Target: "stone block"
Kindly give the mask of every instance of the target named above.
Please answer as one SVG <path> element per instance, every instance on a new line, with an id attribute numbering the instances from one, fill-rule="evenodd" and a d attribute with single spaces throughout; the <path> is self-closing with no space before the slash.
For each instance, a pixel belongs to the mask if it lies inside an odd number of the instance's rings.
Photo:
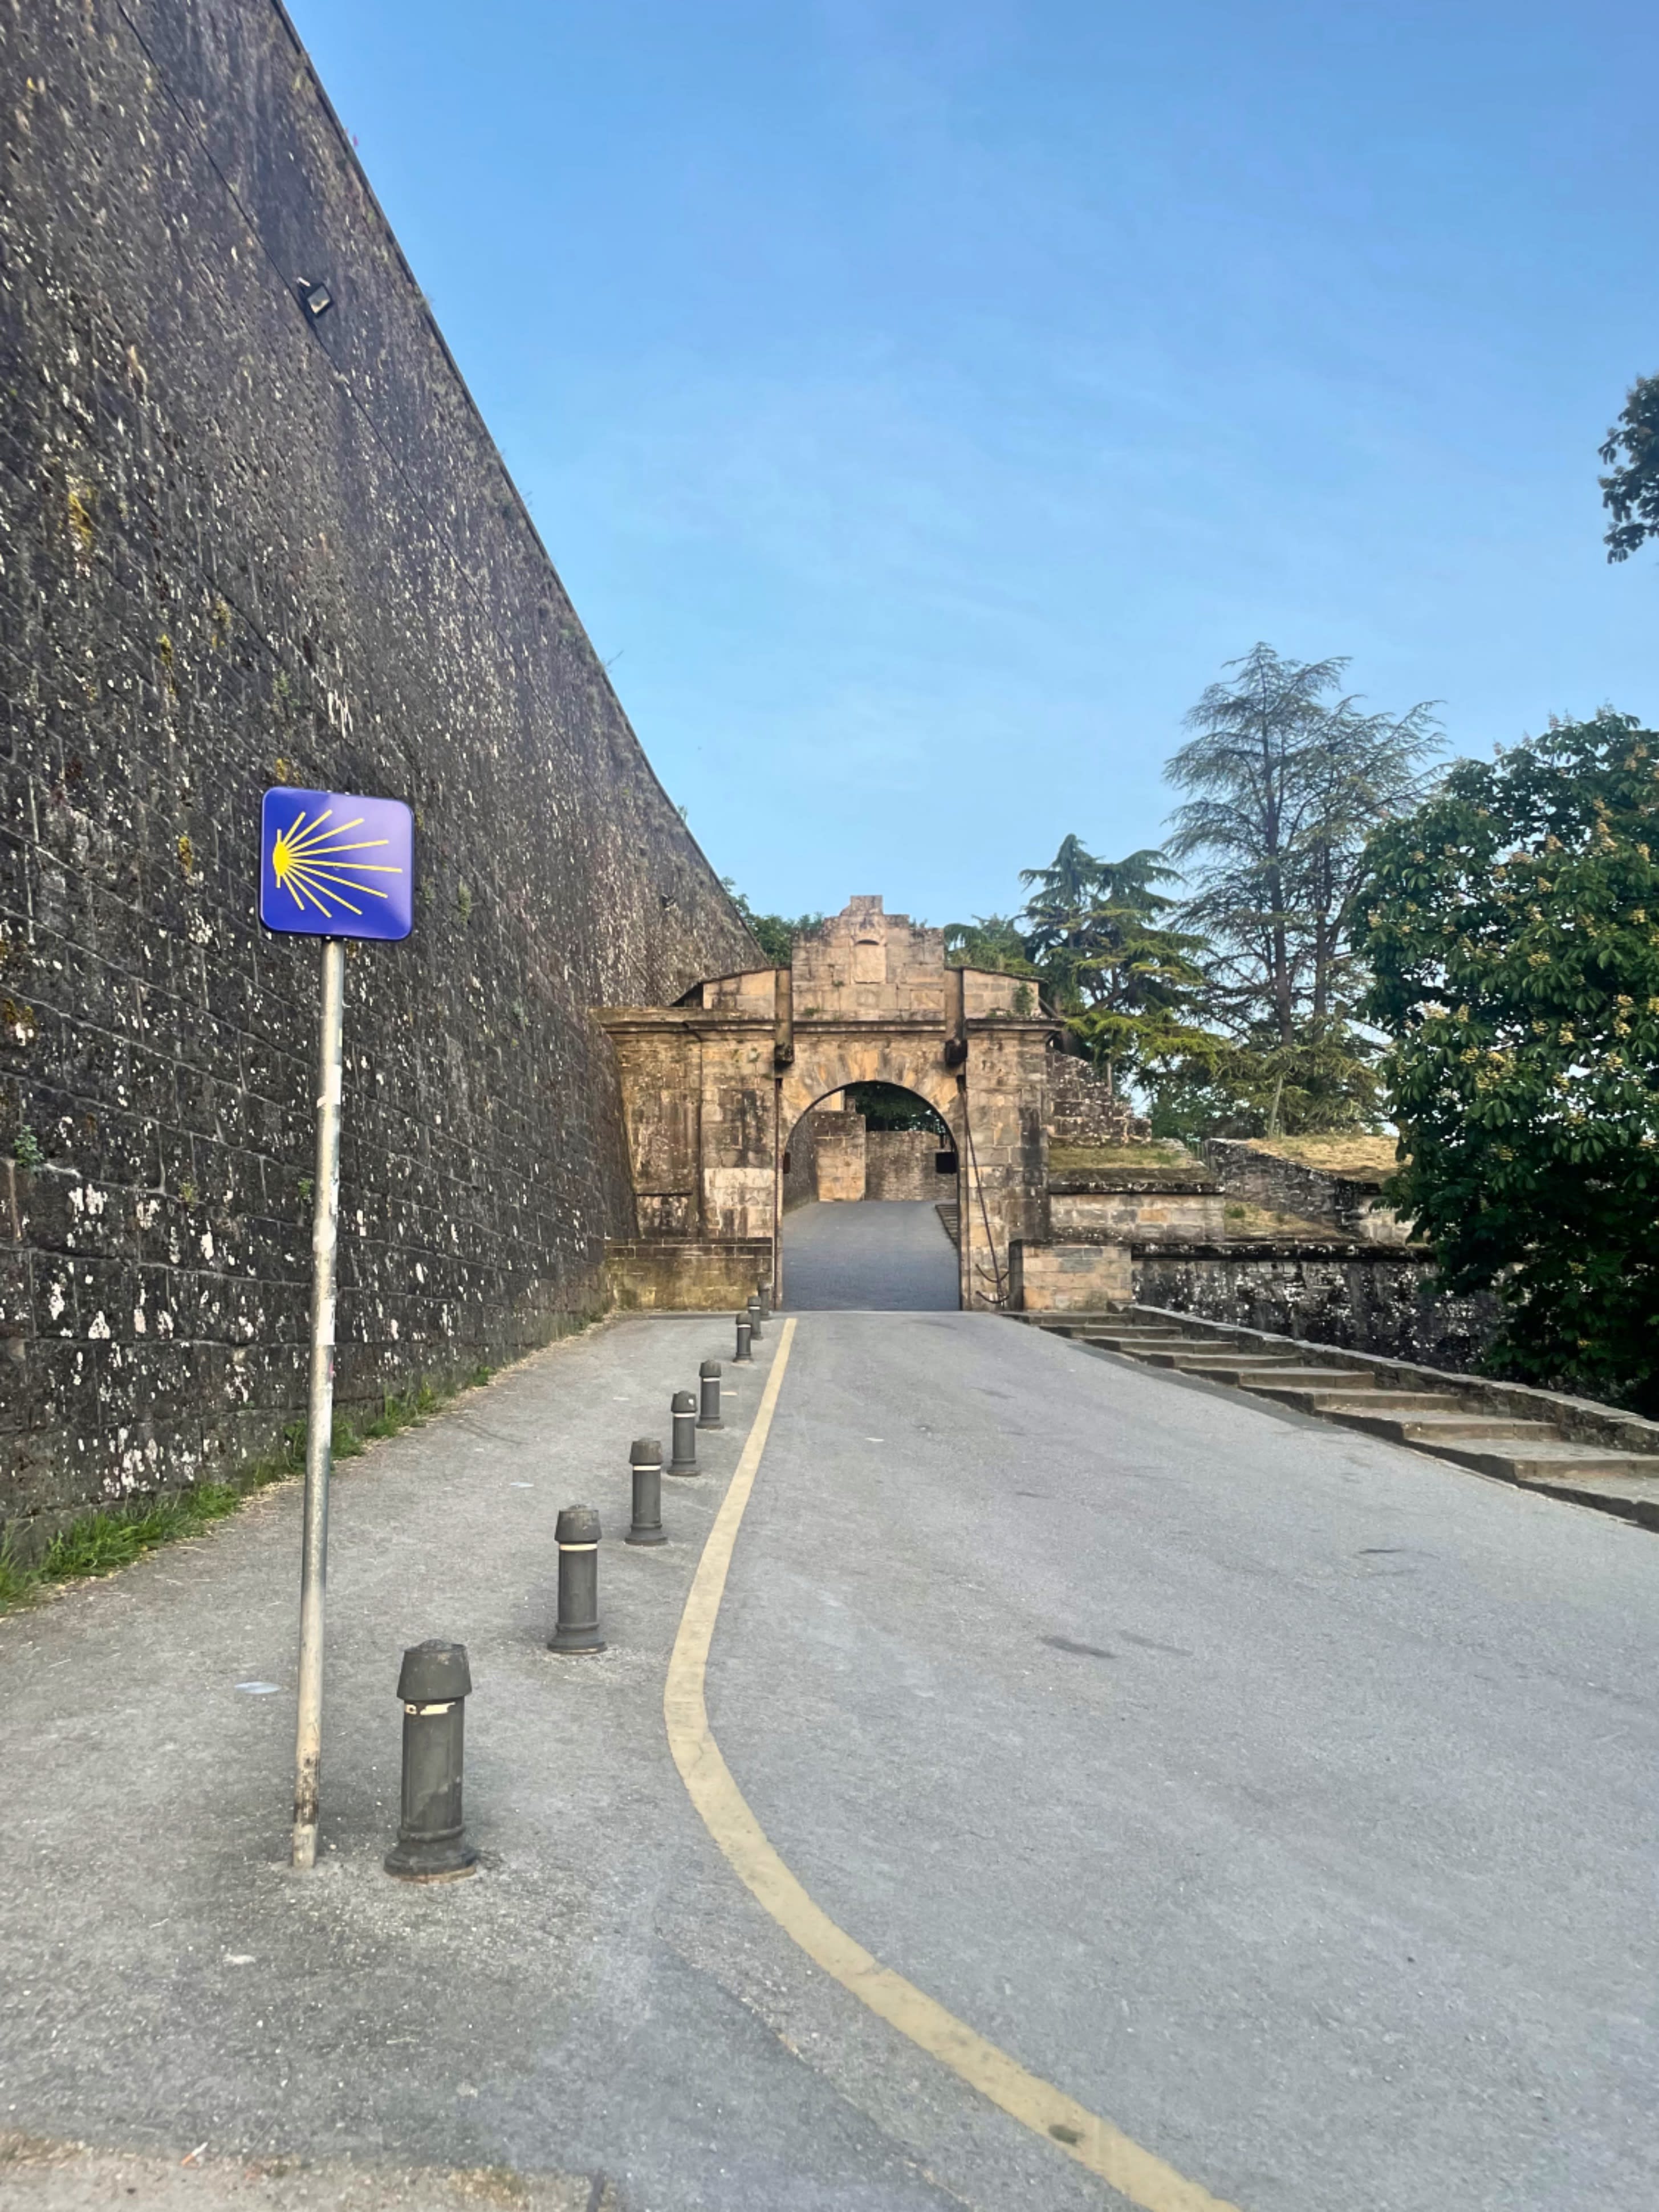
<path id="1" fill-rule="evenodd" d="M 771 1272 L 770 1240 L 616 1240 L 606 1247 L 604 1273 L 607 1303 L 623 1310 L 738 1311 Z"/>
<path id="2" fill-rule="evenodd" d="M 1010 1305 L 1014 1311 L 1088 1311 L 1129 1303 L 1133 1296 L 1130 1255 L 1127 1246 L 1100 1243 L 1035 1243 L 1016 1238 L 1010 1246 Z"/>
<path id="3" fill-rule="evenodd" d="M 869 1133 L 862 1115 L 842 1112 L 816 1115 L 816 1196 L 822 1202 L 860 1202 L 867 1194 L 867 1148 Z"/>

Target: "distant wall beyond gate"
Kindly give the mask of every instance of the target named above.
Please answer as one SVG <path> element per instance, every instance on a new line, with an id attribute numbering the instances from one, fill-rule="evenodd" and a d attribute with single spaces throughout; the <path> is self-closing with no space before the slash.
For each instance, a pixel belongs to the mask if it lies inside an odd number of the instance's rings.
<path id="1" fill-rule="evenodd" d="M 936 1162 L 947 1140 L 934 1130 L 873 1130 L 866 1134 L 866 1197 L 874 1200 L 938 1201 L 955 1197 L 954 1180 L 939 1173 Z"/>
<path id="2" fill-rule="evenodd" d="M 419 883 L 415 938 L 349 962 L 338 1388 L 345 1403 L 514 1355 L 601 1305 L 605 1241 L 635 1231 L 613 1054 L 585 1010 L 601 1002 L 672 1003 L 696 978 L 754 964 L 758 951 L 647 763 L 287 20 L 268 0 L 32 0 L 0 15 L 6 185 L 0 219 L 0 638 L 7 714 L 0 750 L 0 1510 L 27 1544 L 84 1502 L 179 1482 L 271 1442 L 302 1405 L 318 948 L 263 937 L 253 917 L 258 793 L 270 781 L 399 793 L 416 808 Z M 313 323 L 295 289 L 325 283 L 335 304 Z"/>

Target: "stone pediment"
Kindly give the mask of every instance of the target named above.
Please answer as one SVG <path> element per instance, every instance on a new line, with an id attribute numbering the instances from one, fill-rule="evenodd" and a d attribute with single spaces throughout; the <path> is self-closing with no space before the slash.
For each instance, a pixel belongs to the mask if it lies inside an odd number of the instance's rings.
<path id="1" fill-rule="evenodd" d="M 939 1023 L 945 1018 L 947 974 L 962 974 L 967 1018 L 1038 1018 L 1035 991 L 1028 981 L 994 971 L 947 967 L 942 931 L 915 923 L 907 915 L 886 914 L 880 897 L 862 896 L 796 939 L 792 966 L 795 1021 L 848 1020 L 888 1022 L 911 1019 Z M 763 969 L 705 980 L 694 987 L 679 1001 L 681 1006 L 770 1018 L 774 1003 L 774 969 Z"/>

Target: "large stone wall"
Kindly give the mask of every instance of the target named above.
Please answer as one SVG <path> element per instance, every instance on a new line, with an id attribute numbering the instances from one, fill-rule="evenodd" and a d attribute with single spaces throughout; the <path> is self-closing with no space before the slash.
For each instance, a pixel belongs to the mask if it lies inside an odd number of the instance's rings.
<path id="1" fill-rule="evenodd" d="M 261 934 L 254 908 L 258 792 L 273 781 L 405 795 L 418 818 L 417 928 L 407 945 L 364 949 L 349 962 L 339 1389 L 345 1401 L 517 1352 L 599 1306 L 605 1242 L 635 1227 L 611 1047 L 585 1012 L 597 1003 L 670 1003 L 696 977 L 754 964 L 756 949 L 645 759 L 286 19 L 269 0 L 3 0 L 4 199 L 0 213 L 0 1498 L 27 1543 L 85 1500 L 178 1482 L 270 1442 L 301 1405 L 318 948 Z M 325 282 L 337 305 L 313 324 L 295 294 L 300 279 Z"/>

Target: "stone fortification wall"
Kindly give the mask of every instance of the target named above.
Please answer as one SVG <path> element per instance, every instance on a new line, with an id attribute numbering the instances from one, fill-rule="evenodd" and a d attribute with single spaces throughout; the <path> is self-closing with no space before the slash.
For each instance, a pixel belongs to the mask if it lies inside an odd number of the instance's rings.
<path id="1" fill-rule="evenodd" d="M 1091 1189 L 1085 1178 L 1050 1177 L 1049 1189 L 1050 1231 L 1056 1239 L 1126 1243 L 1153 1238 L 1193 1241 L 1218 1240 L 1224 1232 L 1223 1200 L 1212 1186 L 1183 1185 L 1172 1180 L 1161 1184 L 1149 1177 L 1137 1185 L 1124 1177 L 1122 1187 Z"/>
<path id="2" fill-rule="evenodd" d="M 951 1176 L 939 1174 L 936 1160 L 949 1141 L 934 1131 L 868 1129 L 862 1115 L 817 1108 L 801 1117 L 788 1141 L 784 1182 L 785 1211 L 816 1200 L 893 1200 L 938 1201 L 956 1188 Z"/>
<path id="3" fill-rule="evenodd" d="M 1048 1068 L 1049 1093 L 1048 1127 L 1052 1144 L 1062 1147 L 1118 1146 L 1146 1133 L 1146 1127 L 1087 1062 L 1074 1054 L 1056 1049 L 1050 1054 Z"/>
<path id="4" fill-rule="evenodd" d="M 1434 1292 L 1434 1264 L 1427 1254 L 1376 1244 L 1239 1244 L 1172 1249 L 1147 1243 L 1133 1246 L 1134 1299 L 1140 1304 L 1456 1371 L 1474 1369 L 1498 1325 L 1498 1303 L 1487 1293 L 1453 1299 Z"/>
<path id="5" fill-rule="evenodd" d="M 398 793 L 417 811 L 416 934 L 349 962 L 339 1383 L 344 1402 L 518 1352 L 599 1304 L 605 1238 L 635 1229 L 611 1046 L 585 1012 L 599 1002 L 670 1003 L 696 977 L 754 963 L 757 951 L 649 768 L 284 15 L 267 0 L 15 0 L 1 13 L 5 195 L 0 215 L 0 1500 L 28 1541 L 84 1501 L 178 1482 L 270 1441 L 301 1406 L 318 948 L 262 936 L 254 916 L 258 793 L 270 781 Z M 314 323 L 295 294 L 301 279 L 325 283 L 336 305 Z"/>
<path id="6" fill-rule="evenodd" d="M 817 1200 L 817 1135 L 819 1109 L 803 1114 L 787 1139 L 784 1181 L 784 1205 L 786 1212 Z"/>
<path id="7" fill-rule="evenodd" d="M 1383 1243 L 1402 1244 L 1409 1240 L 1410 1225 L 1378 1200 L 1383 1176 L 1369 1173 L 1336 1173 L 1285 1158 L 1248 1139 L 1212 1139 L 1203 1143 L 1204 1156 L 1225 1194 L 1263 1209 L 1328 1225 L 1340 1235 Z"/>

